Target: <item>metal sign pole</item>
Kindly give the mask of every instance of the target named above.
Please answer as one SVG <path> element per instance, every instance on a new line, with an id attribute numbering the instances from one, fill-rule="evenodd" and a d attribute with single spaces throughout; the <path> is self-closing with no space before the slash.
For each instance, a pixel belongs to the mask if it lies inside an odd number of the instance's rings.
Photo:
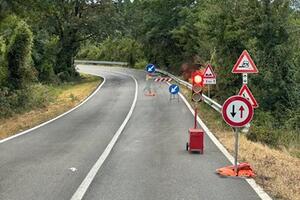
<path id="1" fill-rule="evenodd" d="M 194 129 L 197 129 L 197 103 L 195 107 L 195 112 L 194 125 Z"/>
<path id="2" fill-rule="evenodd" d="M 248 84 L 248 74 L 247 73 L 243 73 L 242 78 L 243 76 L 243 84 Z"/>
<path id="3" fill-rule="evenodd" d="M 238 129 L 236 128 L 234 128 L 235 138 L 235 172 L 237 177 L 238 175 L 238 156 L 239 140 L 239 136 Z"/>
<path id="4" fill-rule="evenodd" d="M 210 99 L 210 85 L 208 85 L 208 96 Z"/>

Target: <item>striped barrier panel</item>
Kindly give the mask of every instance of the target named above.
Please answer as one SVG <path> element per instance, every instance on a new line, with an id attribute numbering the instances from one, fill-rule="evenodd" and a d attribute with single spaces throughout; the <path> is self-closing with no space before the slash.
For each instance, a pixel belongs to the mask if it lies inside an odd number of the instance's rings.
<path id="1" fill-rule="evenodd" d="M 166 77 L 158 77 L 153 80 L 156 82 L 168 82 L 172 81 L 172 78 Z"/>

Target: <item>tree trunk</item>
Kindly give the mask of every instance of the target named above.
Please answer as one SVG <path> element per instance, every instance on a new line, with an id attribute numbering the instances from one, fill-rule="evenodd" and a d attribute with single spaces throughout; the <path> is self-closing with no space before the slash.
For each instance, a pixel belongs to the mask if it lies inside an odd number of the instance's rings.
<path id="1" fill-rule="evenodd" d="M 79 75 L 75 68 L 74 62 L 74 58 L 79 49 L 79 44 L 76 40 L 76 33 L 74 33 L 70 31 L 67 35 L 60 38 L 60 49 L 57 55 L 56 65 L 55 68 L 55 72 L 62 81 L 70 81 L 75 79 L 79 77 Z"/>

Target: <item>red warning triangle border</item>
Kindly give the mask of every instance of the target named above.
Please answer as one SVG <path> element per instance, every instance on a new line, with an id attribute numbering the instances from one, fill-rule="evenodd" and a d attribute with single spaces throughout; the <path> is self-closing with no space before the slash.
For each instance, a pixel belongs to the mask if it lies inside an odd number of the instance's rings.
<path id="1" fill-rule="evenodd" d="M 252 104 L 253 108 L 257 108 L 259 107 L 258 103 L 254 97 L 252 93 L 248 87 L 247 85 L 243 85 L 238 94 L 238 95 L 242 96 L 243 92 L 246 91 L 246 92 L 250 98 L 254 105 L 253 106 Z"/>
<path id="2" fill-rule="evenodd" d="M 256 66 L 251 57 L 247 51 L 248 50 L 244 50 L 237 61 L 232 70 L 232 73 L 257 73 L 259 72 Z M 250 63 L 253 67 L 253 69 L 249 70 L 239 70 L 238 67 L 239 67 L 244 56 L 246 56 Z"/>
<path id="3" fill-rule="evenodd" d="M 204 74 L 203 78 L 208 79 L 216 79 L 216 76 L 213 70 L 211 65 L 209 64 L 208 64 L 204 71 L 204 72 L 203 76 Z M 205 75 L 208 69 L 210 69 L 213 75 L 213 77 L 206 77 Z"/>

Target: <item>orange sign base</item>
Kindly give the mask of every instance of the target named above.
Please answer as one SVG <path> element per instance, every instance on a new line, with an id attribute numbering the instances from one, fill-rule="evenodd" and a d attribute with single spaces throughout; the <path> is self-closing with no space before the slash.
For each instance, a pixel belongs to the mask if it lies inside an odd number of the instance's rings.
<path id="1" fill-rule="evenodd" d="M 157 94 L 153 93 L 149 92 L 151 93 L 146 93 L 145 96 L 155 96 Z"/>
<path id="2" fill-rule="evenodd" d="M 249 163 L 240 163 L 237 167 L 237 174 L 235 171 L 235 166 L 233 165 L 220 168 L 216 170 L 217 173 L 222 176 L 235 177 L 243 177 L 250 178 L 255 177 L 255 175 L 252 168 L 251 167 Z"/>

